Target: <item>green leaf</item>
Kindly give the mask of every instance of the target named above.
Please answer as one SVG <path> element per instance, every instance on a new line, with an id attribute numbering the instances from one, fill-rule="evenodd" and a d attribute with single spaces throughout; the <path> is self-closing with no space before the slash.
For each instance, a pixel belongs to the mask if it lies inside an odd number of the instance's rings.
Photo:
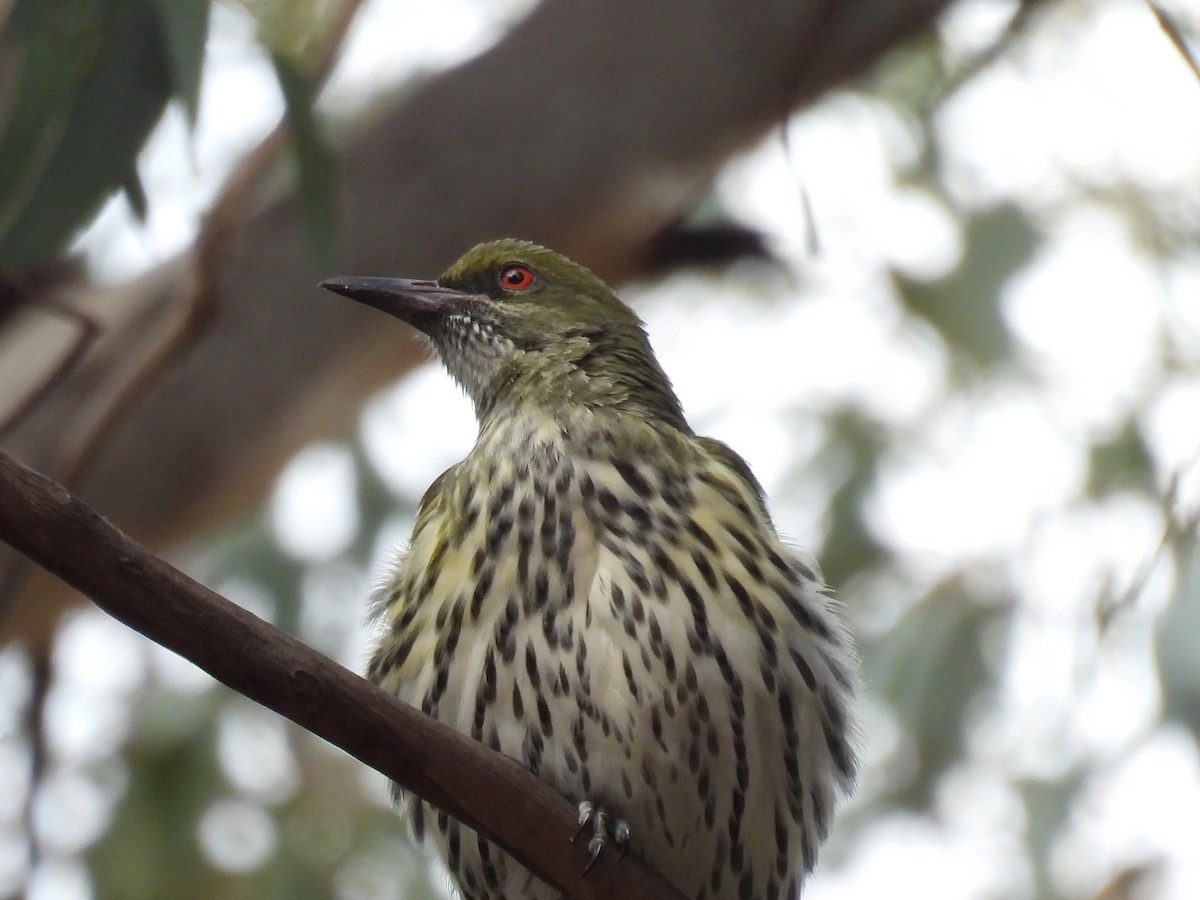
<path id="1" fill-rule="evenodd" d="M 165 59 L 162 28 L 150 0 L 69 0 L 63 4 L 24 0 L 13 11 L 8 40 L 14 62 L 13 95 L 7 108 L 0 157 L 0 267 L 22 271 L 57 256 L 112 192 L 125 186 L 135 168 L 136 157 L 171 96 L 171 82 Z"/>
<path id="2" fill-rule="evenodd" d="M 285 101 L 285 117 L 288 125 L 298 173 L 298 191 L 301 224 L 311 257 L 317 269 L 332 269 L 340 255 L 340 228 L 336 205 L 336 175 L 335 158 L 324 140 L 314 113 L 315 87 L 310 78 L 288 57 L 277 53 L 272 55 L 272 61 Z"/>
<path id="3" fill-rule="evenodd" d="M 1105 442 L 1090 446 L 1088 496 L 1101 497 L 1118 490 L 1137 489 L 1155 494 L 1153 467 L 1150 454 L 1139 428 L 1133 420 L 1126 420 L 1121 430 Z"/>
<path id="4" fill-rule="evenodd" d="M 174 94 L 181 100 L 190 124 L 194 126 L 197 118 L 204 57 L 208 30 L 211 0 L 153 0 L 158 10 L 165 40 L 167 58 L 170 68 Z"/>
<path id="5" fill-rule="evenodd" d="M 139 222 L 144 222 L 148 212 L 148 201 L 145 190 L 137 171 L 133 169 L 122 182 L 122 189 L 135 216 Z"/>
<path id="6" fill-rule="evenodd" d="M 99 53 L 102 38 L 103 8 L 83 0 L 65 0 L 51 16 L 47 5 L 25 0 L 14 7 L 4 37 L 3 54 L 11 68 L 9 91 L 0 123 L 0 238 L 14 227 L 28 204 L 66 130 L 78 93 Z"/>
<path id="7" fill-rule="evenodd" d="M 1163 697 L 1163 718 L 1183 723 L 1196 737 L 1200 739 L 1200 554 L 1195 532 L 1183 534 L 1173 542 L 1173 549 L 1177 555 L 1176 592 L 1160 620 L 1157 635 L 1159 668 Z"/>
<path id="8" fill-rule="evenodd" d="M 964 257 L 955 272 L 937 282 L 925 283 L 905 278 L 897 273 L 893 276 L 908 310 L 925 320 L 937 330 L 959 361 L 989 367 L 1010 356 L 1012 349 L 1011 336 L 1001 314 L 999 299 L 1001 290 L 1013 275 L 1027 264 L 1039 242 L 1038 233 L 1018 207 L 1004 205 L 967 219 Z"/>
<path id="9" fill-rule="evenodd" d="M 130 772 L 127 786 L 104 837 L 89 852 L 89 866 L 98 897 L 183 897 L 218 896 L 203 890 L 212 887 L 213 870 L 206 862 L 195 839 L 196 823 L 207 805 L 219 797 L 225 788 L 212 751 L 214 726 L 208 721 L 196 730 L 181 734 L 178 739 L 147 744 L 134 737 L 123 758 Z"/>
<path id="10" fill-rule="evenodd" d="M 919 808 L 928 802 L 939 774 L 960 755 L 963 728 L 969 708 L 986 683 L 986 669 L 982 649 L 982 631 L 995 619 L 996 611 L 972 601 L 955 581 L 939 587 L 872 647 L 864 648 L 863 658 L 867 668 L 867 682 L 889 699 L 901 721 L 909 730 L 918 750 L 919 770 L 901 800 Z"/>
<path id="11" fill-rule="evenodd" d="M 831 497 L 828 528 L 820 559 L 821 568 L 827 582 L 837 590 L 860 572 L 870 569 L 890 555 L 888 549 L 875 538 L 864 517 L 865 499 L 875 484 L 878 459 L 881 449 L 881 436 L 879 427 L 854 411 L 845 410 L 830 418 L 828 424 L 830 438 L 816 460 L 816 466 L 829 473 L 837 473 L 838 487 Z"/>
<path id="12" fill-rule="evenodd" d="M 1051 889 L 1051 856 L 1065 825 L 1076 811 L 1079 797 L 1085 781 L 1081 771 L 1073 770 L 1057 780 L 1031 780 L 1020 783 L 1020 790 L 1026 812 L 1025 843 L 1033 868 L 1036 896 L 1049 897 L 1058 895 Z"/>

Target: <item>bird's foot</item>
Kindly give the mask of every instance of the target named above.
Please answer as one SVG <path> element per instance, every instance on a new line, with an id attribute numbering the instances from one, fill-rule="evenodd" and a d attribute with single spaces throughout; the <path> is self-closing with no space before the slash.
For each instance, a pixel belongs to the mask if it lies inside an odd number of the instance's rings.
<path id="1" fill-rule="evenodd" d="M 587 875 L 597 862 L 601 852 L 610 840 L 619 850 L 622 859 L 628 851 L 631 835 L 628 823 L 621 819 L 614 820 L 608 812 L 589 801 L 584 800 L 578 806 L 578 819 L 579 827 L 571 841 L 576 841 L 590 825 L 593 835 L 587 845 L 591 855 L 588 863 L 580 877 Z"/>

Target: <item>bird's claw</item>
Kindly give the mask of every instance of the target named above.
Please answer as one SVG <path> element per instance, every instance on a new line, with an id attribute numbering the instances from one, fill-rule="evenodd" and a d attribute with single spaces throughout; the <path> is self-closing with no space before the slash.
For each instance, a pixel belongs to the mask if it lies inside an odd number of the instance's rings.
<path id="1" fill-rule="evenodd" d="M 613 830 L 613 837 L 615 842 L 620 850 L 619 858 L 623 859 L 628 852 L 631 839 L 631 831 L 628 823 L 623 820 L 618 820 Z"/>
<path id="2" fill-rule="evenodd" d="M 628 850 L 631 834 L 628 823 L 623 820 L 616 820 L 610 827 L 611 817 L 605 810 L 596 808 L 591 801 L 582 801 L 578 808 L 578 819 L 579 827 L 572 839 L 574 843 L 590 824 L 592 828 L 593 835 L 587 846 L 591 856 L 581 876 L 587 876 L 598 860 L 600 855 L 610 838 L 620 850 L 620 858 L 624 858 Z"/>
<path id="3" fill-rule="evenodd" d="M 594 805 L 589 801 L 581 801 L 578 807 L 578 820 L 579 827 L 571 839 L 573 844 L 579 838 L 592 818 L 594 810 Z"/>

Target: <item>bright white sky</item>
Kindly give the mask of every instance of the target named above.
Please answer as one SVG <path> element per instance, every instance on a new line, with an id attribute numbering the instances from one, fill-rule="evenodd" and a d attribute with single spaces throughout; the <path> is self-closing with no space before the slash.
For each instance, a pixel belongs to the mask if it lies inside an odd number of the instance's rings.
<path id="1" fill-rule="evenodd" d="M 782 528 L 801 545 L 819 550 L 830 484 L 804 471 L 825 437 L 822 414 L 849 402 L 897 432 L 868 512 L 877 537 L 897 551 L 915 587 L 864 586 L 859 628 L 878 631 L 934 580 L 970 565 L 1002 571 L 1019 592 L 1015 632 L 995 661 L 1006 673 L 1000 694 L 977 716 L 964 762 L 941 783 L 933 816 L 885 815 L 827 857 L 805 900 L 904 895 L 909 887 L 927 900 L 1027 896 L 1031 882 L 1024 849 L 1025 812 L 1014 783 L 1098 760 L 1100 773 L 1054 846 L 1052 877 L 1064 896 L 1089 896 L 1125 864 L 1162 859 L 1158 897 L 1200 897 L 1200 761 L 1190 735 L 1156 725 L 1159 687 L 1151 653 L 1152 626 L 1173 586 L 1166 565 L 1099 646 L 1084 641 L 1099 584 L 1124 588 L 1152 557 L 1164 523 L 1159 505 L 1133 492 L 1101 502 L 1082 499 L 1088 442 L 1107 435 L 1131 411 L 1146 425 L 1162 485 L 1178 472 L 1182 509 L 1200 507 L 1200 250 L 1181 251 L 1164 261 L 1145 254 L 1127 222 L 1090 198 L 1093 188 L 1136 188 L 1152 217 L 1200 225 L 1200 87 L 1140 0 L 1062 3 L 1032 35 L 957 93 L 937 118 L 936 138 L 950 203 L 969 210 L 1015 202 L 1033 216 L 1047 236 L 1034 261 L 1004 288 L 1003 312 L 1019 342 L 1024 374 L 1005 373 L 965 391 L 951 384 L 941 340 L 905 314 L 884 273 L 891 265 L 920 280 L 951 271 L 964 251 L 957 218 L 942 200 L 908 184 L 923 140 L 915 125 L 873 99 L 839 93 L 790 123 L 786 148 L 777 135 L 727 169 L 718 186 L 722 200 L 739 218 L 763 228 L 793 272 L 776 278 L 739 270 L 718 277 L 683 275 L 625 295 L 638 306 L 694 425 L 742 451 L 765 484 Z M 110 756 L 127 728 L 129 697 L 151 668 L 184 690 L 201 691 L 206 681 L 97 613 L 82 616 L 64 632 L 48 725 L 57 764 L 39 803 L 38 826 L 51 853 L 29 889 L 35 900 L 89 897 L 87 874 L 75 856 L 101 833 L 124 774 Z M 189 138 L 177 110 L 169 113 L 140 166 L 152 204 L 148 225 L 135 228 L 122 200 L 111 203 L 79 243 L 101 278 L 123 279 L 185 247 L 227 170 L 281 115 L 281 102 L 245 14 L 217 5 L 198 131 Z M 363 577 L 338 560 L 358 529 L 354 464 L 347 448 L 328 443 L 302 451 L 280 478 L 270 514 L 276 536 L 285 551 L 314 565 L 304 584 L 308 633 L 325 635 L 323 649 L 354 665 L 363 643 L 344 599 L 363 591 Z M 447 66 L 482 50 L 532 3 L 368 1 L 326 95 L 329 107 L 343 111 L 414 71 Z M 368 457 L 392 491 L 414 503 L 434 476 L 463 455 L 475 436 L 470 407 L 439 368 L 430 365 L 370 402 L 361 427 Z M 272 821 L 263 810 L 295 790 L 291 758 L 273 718 L 239 706 L 221 720 L 219 756 L 239 794 L 208 811 L 197 837 L 214 862 L 234 870 L 257 866 L 276 845 Z M 951 63 L 983 47 L 1004 27 L 1014 2 L 968 0 L 956 7 L 941 29 Z M 0 739 L 0 893 L 24 876 L 15 808 L 22 746 Z M 869 798 L 905 765 L 904 725 L 875 703 L 863 794 Z M 20 659 L 0 653 L 0 698 L 22 694 Z M 809 259 L 798 185 L 811 199 L 822 252 Z M 274 600 L 253 584 L 219 586 L 268 616 Z M 379 541 L 379 564 L 404 537 L 409 523 L 400 517 Z M 1181 2 L 1167 8 L 1200 31 L 1200 7 Z M 15 721 L 0 700 L 0 734 L 12 735 Z M 1171 347 L 1177 370 L 1163 372 L 1163 346 Z"/>

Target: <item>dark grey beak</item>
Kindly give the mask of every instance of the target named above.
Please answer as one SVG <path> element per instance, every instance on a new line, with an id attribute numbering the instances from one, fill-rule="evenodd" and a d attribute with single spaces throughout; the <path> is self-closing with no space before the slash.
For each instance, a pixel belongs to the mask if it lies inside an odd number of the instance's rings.
<path id="1" fill-rule="evenodd" d="M 463 301 L 477 300 L 475 295 L 444 287 L 432 281 L 382 277 L 336 277 L 321 282 L 321 287 L 392 315 L 412 324 L 417 320 L 443 316 L 461 307 Z"/>

